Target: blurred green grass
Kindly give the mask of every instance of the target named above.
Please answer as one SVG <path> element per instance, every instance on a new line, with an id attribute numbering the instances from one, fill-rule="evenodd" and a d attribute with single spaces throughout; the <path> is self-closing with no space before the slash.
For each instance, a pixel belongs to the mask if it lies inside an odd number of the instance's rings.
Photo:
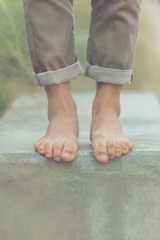
<path id="1" fill-rule="evenodd" d="M 22 1 L 16 0 L 5 0 L 5 6 L 3 1 L 0 0 L 0 76 L 0 117 L 14 98 L 23 92 L 44 91 L 43 87 L 38 87 L 33 84 L 32 70 L 25 33 L 23 9 Z M 124 86 L 123 90 L 149 90 L 153 91 L 160 96 L 160 87 L 159 89 L 160 74 L 160 16 L 159 18 L 160 7 L 157 1 L 145 0 L 142 6 L 141 18 L 136 53 L 133 66 L 134 74 L 134 79 L 131 86 Z M 74 0 L 75 16 L 75 30 L 77 50 L 79 60 L 84 68 L 86 63 L 86 52 L 90 20 L 90 12 L 91 10 L 90 1 L 80 0 Z M 95 81 L 88 78 L 82 77 L 71 82 L 71 90 L 89 90 L 95 89 Z"/>

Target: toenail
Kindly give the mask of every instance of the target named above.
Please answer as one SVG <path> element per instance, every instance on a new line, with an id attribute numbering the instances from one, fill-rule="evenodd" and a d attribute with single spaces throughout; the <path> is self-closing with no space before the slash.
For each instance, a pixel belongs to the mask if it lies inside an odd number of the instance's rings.
<path id="1" fill-rule="evenodd" d="M 46 154 L 46 158 L 47 156 L 49 159 L 50 155 L 51 154 Z"/>
<path id="2" fill-rule="evenodd" d="M 118 152 L 115 154 L 118 156 L 122 155 Z"/>
<path id="3" fill-rule="evenodd" d="M 68 152 L 66 152 L 62 154 L 64 155 L 62 156 L 66 157 L 70 157 L 72 155 Z"/>
<path id="4" fill-rule="evenodd" d="M 58 161 L 62 160 L 58 157 L 53 158 L 57 161 Z"/>
<path id="5" fill-rule="evenodd" d="M 108 157 L 104 154 L 100 154 L 101 161 L 102 160 L 106 160 L 107 158 Z"/>

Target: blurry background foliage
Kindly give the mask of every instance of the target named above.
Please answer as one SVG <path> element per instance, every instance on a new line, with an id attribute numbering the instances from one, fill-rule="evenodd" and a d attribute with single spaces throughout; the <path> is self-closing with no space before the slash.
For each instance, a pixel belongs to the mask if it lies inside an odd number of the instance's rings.
<path id="1" fill-rule="evenodd" d="M 28 49 L 24 25 L 24 20 L 22 0 L 0 0 L 0 116 L 3 114 L 13 99 L 23 92 L 44 91 L 44 87 L 38 87 L 33 85 L 32 69 Z M 135 56 L 133 65 L 134 75 L 134 79 L 132 85 L 123 87 L 124 90 L 150 90 L 155 92 L 160 98 L 160 21 L 160 0 L 159 2 L 152 0 L 143 0 L 140 23 L 140 28 Z M 75 28 L 77 51 L 79 60 L 84 68 L 86 63 L 86 51 L 90 20 L 90 12 L 91 10 L 90 1 L 82 0 L 74 0 L 75 18 Z M 72 81 L 71 86 L 72 90 L 91 90 L 95 89 L 95 81 L 91 79 L 83 77 L 80 77 L 79 79 Z"/>

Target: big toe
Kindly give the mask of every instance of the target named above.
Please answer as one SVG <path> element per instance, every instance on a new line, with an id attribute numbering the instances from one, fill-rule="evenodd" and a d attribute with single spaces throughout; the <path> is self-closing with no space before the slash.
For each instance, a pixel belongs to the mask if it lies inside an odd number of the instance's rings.
<path id="1" fill-rule="evenodd" d="M 72 141 L 74 142 L 70 141 L 72 142 L 68 142 L 64 144 L 64 147 L 61 155 L 61 159 L 64 161 L 71 161 L 76 158 L 77 155 L 78 145 L 77 141 Z"/>
<path id="2" fill-rule="evenodd" d="M 104 163 L 108 161 L 108 157 L 106 145 L 105 143 L 106 143 L 105 139 L 101 138 L 97 139 L 96 139 L 92 144 L 94 152 L 94 156 L 96 159 L 97 160 L 102 163 Z"/>

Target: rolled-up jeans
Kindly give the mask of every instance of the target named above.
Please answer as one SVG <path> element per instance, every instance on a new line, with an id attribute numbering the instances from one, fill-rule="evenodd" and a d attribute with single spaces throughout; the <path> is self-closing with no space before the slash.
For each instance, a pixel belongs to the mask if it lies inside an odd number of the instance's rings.
<path id="1" fill-rule="evenodd" d="M 87 58 L 84 72 L 80 63 L 77 58 L 77 53 L 74 32 L 74 15 L 73 0 L 23 0 L 25 23 L 29 50 L 33 68 L 34 84 L 40 86 L 63 83 L 81 76 L 81 75 L 89 77 L 99 82 L 115 84 L 131 84 L 133 77 L 132 65 L 135 53 L 138 32 L 141 7 L 141 0 L 91 0 L 92 9 L 90 27 L 86 54 Z"/>

